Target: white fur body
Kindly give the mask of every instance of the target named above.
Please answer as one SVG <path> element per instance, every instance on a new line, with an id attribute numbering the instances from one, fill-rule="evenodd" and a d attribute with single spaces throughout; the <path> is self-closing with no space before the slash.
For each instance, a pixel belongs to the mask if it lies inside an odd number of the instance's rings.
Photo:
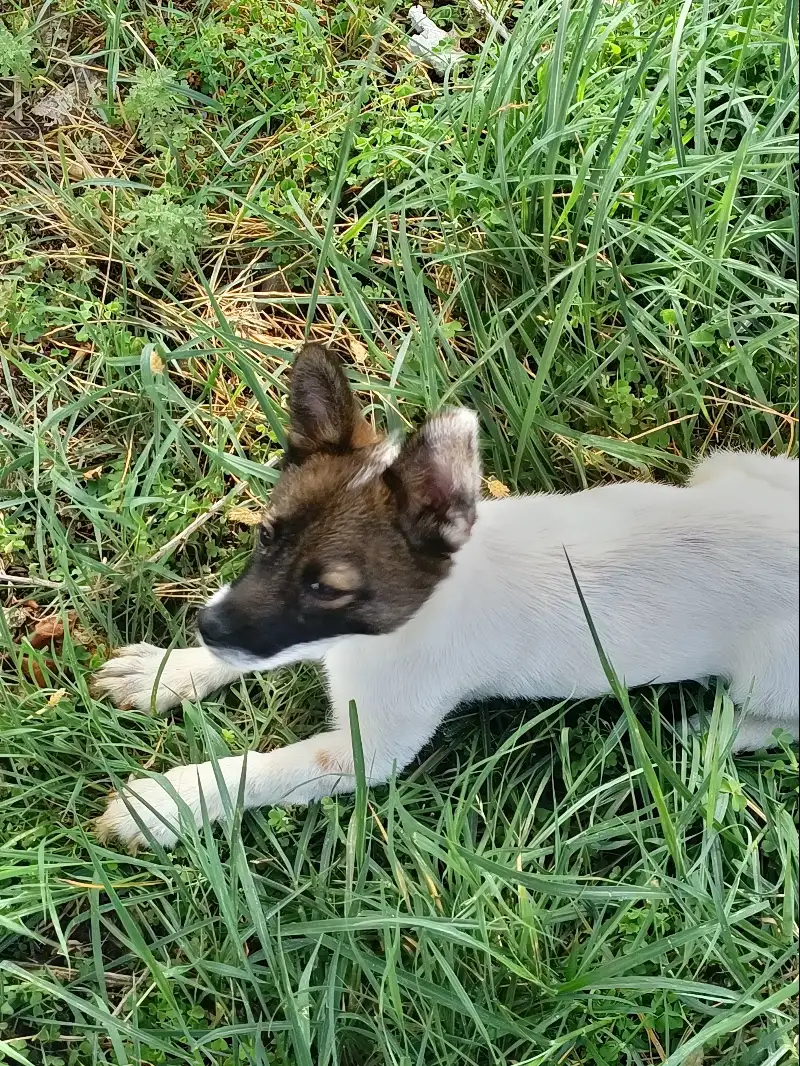
<path id="1" fill-rule="evenodd" d="M 702 463 L 684 489 L 643 483 L 616 484 L 569 495 L 533 495 L 481 503 L 471 535 L 454 557 L 452 570 L 408 623 L 388 635 L 340 637 L 326 644 L 294 648 L 271 661 L 247 664 L 247 669 L 267 669 L 292 661 L 321 658 L 331 698 L 331 730 L 275 752 L 220 759 L 218 767 L 228 795 L 222 796 L 212 763 L 171 769 L 167 791 L 156 777 L 138 781 L 113 801 L 99 823 L 100 831 L 134 845 L 151 836 L 169 846 L 175 842 L 181 824 L 172 789 L 186 805 L 183 814 L 202 823 L 202 805 L 214 821 L 242 794 L 245 807 L 310 801 L 354 786 L 349 703 L 356 701 L 368 779 L 378 784 L 409 763 L 457 703 L 474 697 L 579 698 L 607 694 L 609 687 L 566 561 L 569 557 L 605 651 L 620 679 L 629 687 L 720 676 L 729 683 L 732 700 L 745 710 L 736 746 L 747 749 L 767 745 L 775 727 L 798 733 L 798 462 L 746 453 L 719 453 Z M 160 709 L 194 694 L 199 698 L 245 671 L 245 664 L 227 665 L 202 648 L 171 652 L 156 700 Z M 147 710 L 162 651 L 138 644 L 101 670 L 98 687 L 112 697 Z"/>

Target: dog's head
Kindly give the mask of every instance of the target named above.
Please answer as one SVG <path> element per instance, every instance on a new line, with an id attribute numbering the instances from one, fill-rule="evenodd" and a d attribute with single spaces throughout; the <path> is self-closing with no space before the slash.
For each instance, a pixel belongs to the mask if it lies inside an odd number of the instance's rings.
<path id="1" fill-rule="evenodd" d="M 254 552 L 244 572 L 233 584 L 217 593 L 199 614 L 199 630 L 206 645 L 220 656 L 252 668 L 266 668 L 317 656 L 333 638 L 351 634 L 382 634 L 397 629 L 417 611 L 449 571 L 453 554 L 467 541 L 473 524 L 480 485 L 476 415 L 464 409 L 451 409 L 432 416 L 406 442 L 377 436 L 364 418 L 336 357 L 324 348 L 311 343 L 298 354 L 293 369 L 290 394 L 290 422 L 286 458 L 281 477 L 273 489 Z"/>

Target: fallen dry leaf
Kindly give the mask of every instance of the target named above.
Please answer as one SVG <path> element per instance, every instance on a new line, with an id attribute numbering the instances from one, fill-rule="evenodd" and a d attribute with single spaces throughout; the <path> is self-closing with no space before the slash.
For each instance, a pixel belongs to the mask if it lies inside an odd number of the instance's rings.
<path id="1" fill-rule="evenodd" d="M 0 612 L 4 616 L 5 623 L 9 630 L 14 630 L 22 628 L 27 624 L 28 618 L 28 613 L 23 606 L 16 606 L 0 607 Z"/>
<path id="2" fill-rule="evenodd" d="M 42 121 L 44 127 L 53 127 L 73 123 L 88 102 L 95 94 L 100 82 L 96 75 L 84 72 L 82 78 L 67 85 L 56 85 L 36 102 L 30 112 Z M 80 177 L 93 176 L 84 174 L 81 167 Z"/>
<path id="3" fill-rule="evenodd" d="M 33 633 L 29 638 L 29 642 L 33 648 L 39 650 L 54 640 L 62 639 L 64 635 L 64 625 L 60 616 L 50 616 L 39 621 L 36 625 Z"/>
<path id="4" fill-rule="evenodd" d="M 37 621 L 32 634 L 28 636 L 29 642 L 34 649 L 39 650 L 54 641 L 63 640 L 65 629 L 64 621 L 60 615 L 51 615 Z M 66 617 L 66 623 L 71 633 L 76 621 L 76 612 L 68 611 Z"/>
<path id="5" fill-rule="evenodd" d="M 368 360 L 368 348 L 359 341 L 353 338 L 350 338 L 349 345 L 351 353 L 356 362 L 361 366 L 365 365 Z"/>
<path id="6" fill-rule="evenodd" d="M 253 527 L 261 523 L 261 513 L 247 507 L 241 506 L 232 508 L 227 514 L 227 521 L 231 524 L 240 524 Z"/>
<path id="7" fill-rule="evenodd" d="M 56 706 L 67 694 L 66 689 L 58 689 L 49 696 L 47 703 L 50 706 Z"/>
<path id="8" fill-rule="evenodd" d="M 32 114 L 42 119 L 45 126 L 51 126 L 62 125 L 69 121 L 80 102 L 80 89 L 77 82 L 65 87 L 56 86 L 31 108 Z"/>
<path id="9" fill-rule="evenodd" d="M 84 472 L 83 477 L 84 481 L 90 482 L 98 479 L 102 476 L 103 470 L 103 465 L 99 465 Z"/>
<path id="10" fill-rule="evenodd" d="M 44 673 L 40 664 L 31 657 L 25 657 L 22 661 L 22 669 L 26 676 L 41 688 L 49 687 L 49 681 L 45 677 Z M 56 671 L 56 664 L 51 660 L 47 658 L 44 662 L 45 668 L 49 671 Z"/>
<path id="11" fill-rule="evenodd" d="M 70 636 L 73 643 L 92 650 L 96 647 L 95 637 L 78 624 L 70 624 Z"/>

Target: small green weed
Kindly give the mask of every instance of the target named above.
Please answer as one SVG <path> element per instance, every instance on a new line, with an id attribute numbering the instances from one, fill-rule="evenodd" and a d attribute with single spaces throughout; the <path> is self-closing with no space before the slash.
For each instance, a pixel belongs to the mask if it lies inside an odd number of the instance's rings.
<path id="1" fill-rule="evenodd" d="M 31 79 L 33 64 L 33 52 L 30 38 L 21 34 L 13 33 L 0 21 L 0 78 L 19 78 L 24 87 L 28 85 Z"/>
<path id="2" fill-rule="evenodd" d="M 126 259 L 135 265 L 138 277 L 154 280 L 158 269 L 167 264 L 175 274 L 208 239 L 209 231 L 206 216 L 203 210 L 189 203 L 178 203 L 168 191 L 161 190 L 142 197 L 130 208 L 123 211 L 122 219 L 126 226 L 122 239 L 122 251 Z"/>
<path id="3" fill-rule="evenodd" d="M 124 108 L 125 117 L 135 128 L 144 145 L 151 149 L 166 147 L 181 149 L 185 147 L 191 132 L 183 105 L 184 101 L 175 84 L 175 74 L 167 68 L 162 67 L 157 69 L 139 68 L 125 99 Z"/>

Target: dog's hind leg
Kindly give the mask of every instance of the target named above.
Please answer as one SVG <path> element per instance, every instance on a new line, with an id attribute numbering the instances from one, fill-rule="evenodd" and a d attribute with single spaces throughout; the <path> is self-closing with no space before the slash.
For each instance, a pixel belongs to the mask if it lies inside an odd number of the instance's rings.
<path id="1" fill-rule="evenodd" d="M 157 712 L 163 712 L 180 704 L 182 700 L 201 700 L 215 690 L 231 683 L 246 672 L 222 661 L 204 647 L 167 650 L 145 643 L 138 643 L 121 649 L 99 669 L 92 682 L 92 695 L 108 698 L 120 709 L 137 709 L 148 713 L 153 706 Z M 168 654 L 167 660 L 159 678 L 161 663 Z M 154 693 L 157 678 L 158 686 Z"/>

